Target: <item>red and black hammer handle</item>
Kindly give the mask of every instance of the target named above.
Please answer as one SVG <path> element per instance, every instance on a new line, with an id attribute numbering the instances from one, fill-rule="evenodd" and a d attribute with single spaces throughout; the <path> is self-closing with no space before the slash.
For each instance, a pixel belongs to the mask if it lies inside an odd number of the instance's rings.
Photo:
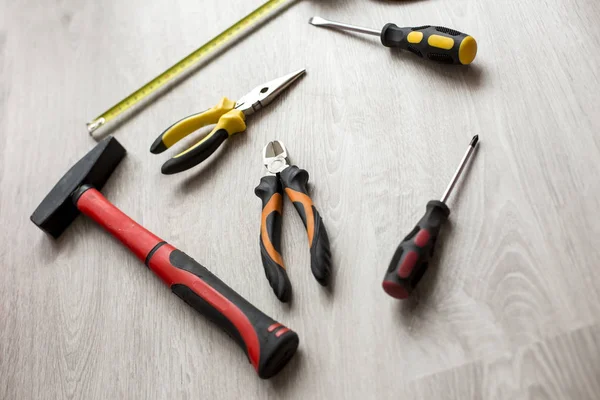
<path id="1" fill-rule="evenodd" d="M 294 354 L 297 348 L 299 340 L 297 334 L 263 313 L 193 259 L 147 230 L 127 216 L 111 203 L 97 190 L 89 186 L 84 186 L 73 193 L 73 199 L 78 209 L 99 224 L 126 246 L 172 289 L 174 293 L 199 312 L 207 317 L 219 326 L 238 343 L 261 378 L 268 378 L 280 371 Z"/>

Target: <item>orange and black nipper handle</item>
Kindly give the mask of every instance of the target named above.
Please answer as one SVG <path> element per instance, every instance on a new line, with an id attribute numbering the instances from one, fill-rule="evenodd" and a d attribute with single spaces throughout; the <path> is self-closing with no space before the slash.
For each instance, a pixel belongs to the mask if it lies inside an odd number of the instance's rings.
<path id="1" fill-rule="evenodd" d="M 264 176 L 255 190 L 255 194 L 261 199 L 262 203 L 260 242 L 260 246 L 261 258 L 267 279 L 275 294 L 278 299 L 283 302 L 288 302 L 291 297 L 292 288 L 287 274 L 285 268 L 281 254 L 281 231 L 283 200 L 283 188 L 278 176 Z"/>
<path id="2" fill-rule="evenodd" d="M 289 197 L 302 220 L 307 232 L 311 258 L 311 270 L 317 281 L 324 286 L 328 285 L 331 273 L 331 253 L 328 235 L 321 217 L 308 194 L 307 187 L 309 176 L 307 171 L 292 165 L 285 169 L 276 176 L 264 176 L 255 190 L 255 194 L 262 200 L 262 207 L 260 242 L 261 256 L 266 276 L 278 299 L 283 302 L 289 301 L 292 291 L 290 282 L 286 272 L 281 253 L 280 243 L 281 231 L 281 220 L 283 200 L 283 191 Z"/>
<path id="3" fill-rule="evenodd" d="M 151 270 L 166 283 L 176 295 L 196 310 L 214 322 L 236 341 L 243 350 L 260 377 L 266 379 L 276 374 L 283 368 L 296 352 L 299 342 L 297 334 L 260 311 L 195 260 L 153 234 L 127 216 L 111 203 L 96 189 L 85 184 L 72 195 L 73 201 L 81 212 L 94 220 L 131 250 Z"/>

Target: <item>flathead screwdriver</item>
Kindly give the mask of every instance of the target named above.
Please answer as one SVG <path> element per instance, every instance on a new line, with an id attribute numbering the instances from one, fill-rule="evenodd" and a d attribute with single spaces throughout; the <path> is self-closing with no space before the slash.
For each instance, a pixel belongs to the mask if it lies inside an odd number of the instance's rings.
<path id="1" fill-rule="evenodd" d="M 406 299 L 414 289 L 427 270 L 430 259 L 433 255 L 437 239 L 442 225 L 447 221 L 450 211 L 446 202 L 470 159 L 478 142 L 477 134 L 472 139 L 466 152 L 449 185 L 440 200 L 432 200 L 427 203 L 426 212 L 414 228 L 403 240 L 399 245 L 386 272 L 382 285 L 385 292 L 392 297 L 399 299 Z"/>
<path id="2" fill-rule="evenodd" d="M 453 29 L 437 26 L 428 25 L 416 27 L 399 27 L 392 23 L 388 23 L 380 30 L 371 29 L 328 20 L 321 17 L 316 16 L 309 19 L 309 23 L 315 26 L 331 28 L 379 36 L 383 45 L 387 47 L 391 47 L 409 51 L 422 58 L 439 63 L 448 64 L 467 65 L 473 62 L 477 53 L 477 43 L 473 37 Z"/>

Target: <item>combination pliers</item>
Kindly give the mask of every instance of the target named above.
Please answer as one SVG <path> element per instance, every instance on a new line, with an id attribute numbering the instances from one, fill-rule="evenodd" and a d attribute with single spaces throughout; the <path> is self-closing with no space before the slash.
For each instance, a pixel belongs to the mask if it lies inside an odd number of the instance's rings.
<path id="1" fill-rule="evenodd" d="M 216 124 L 213 130 L 196 144 L 186 150 L 181 152 L 163 164 L 161 170 L 162 174 L 174 174 L 194 167 L 212 155 L 222 143 L 232 135 L 242 132 L 246 129 L 245 117 L 263 108 L 302 75 L 304 74 L 305 68 L 257 86 L 237 101 L 231 100 L 225 97 L 214 107 L 202 112 L 188 116 L 175 123 L 161 133 L 151 146 L 150 151 L 155 154 L 161 153 L 191 133 L 207 125 Z"/>
<path id="2" fill-rule="evenodd" d="M 307 192 L 308 172 L 294 165 L 289 165 L 287 149 L 280 141 L 271 141 L 263 148 L 263 162 L 268 172 L 261 179 L 260 183 L 255 189 L 255 194 L 262 200 L 262 207 L 260 239 L 261 256 L 266 276 L 275 294 L 281 302 L 289 301 L 292 291 L 291 284 L 287 275 L 281 254 L 281 228 L 284 191 L 293 204 L 302 220 L 307 232 L 311 258 L 311 269 L 314 276 L 321 285 L 326 286 L 329 282 L 331 271 L 331 256 L 329 238 L 321 217 Z"/>

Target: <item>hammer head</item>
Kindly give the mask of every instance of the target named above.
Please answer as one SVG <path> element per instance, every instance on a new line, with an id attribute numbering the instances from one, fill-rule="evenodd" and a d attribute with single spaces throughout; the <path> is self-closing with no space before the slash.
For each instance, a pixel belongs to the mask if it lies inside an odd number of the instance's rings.
<path id="1" fill-rule="evenodd" d="M 100 142 L 71 168 L 54 187 L 36 209 L 30 218 L 33 223 L 53 237 L 58 238 L 74 219 L 79 215 L 79 211 L 71 198 L 76 189 L 85 184 L 93 186 L 100 191 L 111 174 L 125 155 L 126 151 L 114 137 L 109 136 Z"/>

